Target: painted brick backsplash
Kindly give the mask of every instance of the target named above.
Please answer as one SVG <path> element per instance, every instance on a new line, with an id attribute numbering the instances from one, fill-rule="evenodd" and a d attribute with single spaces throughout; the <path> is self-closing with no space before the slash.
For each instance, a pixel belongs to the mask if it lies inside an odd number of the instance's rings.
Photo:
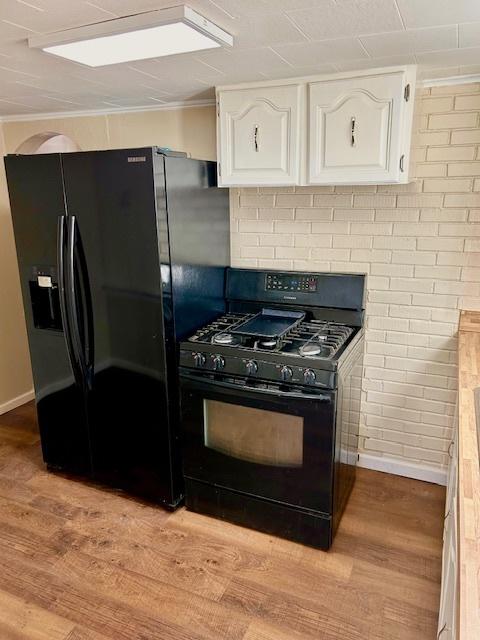
<path id="1" fill-rule="evenodd" d="M 407 462 L 445 467 L 453 425 L 457 387 L 456 337 L 459 308 L 480 309 L 480 118 L 480 83 L 422 89 L 417 92 L 412 149 L 414 161 L 412 168 L 413 181 L 406 185 L 262 188 L 231 189 L 232 245 L 233 266 L 340 272 L 362 272 L 368 274 L 365 374 L 362 402 L 361 449 L 368 454 L 397 458 Z"/>

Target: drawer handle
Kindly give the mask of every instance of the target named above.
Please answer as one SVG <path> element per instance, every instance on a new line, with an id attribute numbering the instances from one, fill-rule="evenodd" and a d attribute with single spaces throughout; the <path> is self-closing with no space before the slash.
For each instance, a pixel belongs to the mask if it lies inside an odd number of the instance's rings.
<path id="1" fill-rule="evenodd" d="M 445 622 L 443 626 L 439 631 L 437 635 L 437 640 L 439 640 L 441 636 L 446 629 L 447 627 L 447 623 Z"/>
<path id="2" fill-rule="evenodd" d="M 258 129 L 259 129 L 258 125 L 255 125 L 254 128 L 254 144 L 255 152 L 257 152 L 259 151 L 258 140 Z"/>
<path id="3" fill-rule="evenodd" d="M 351 118 L 351 145 L 353 148 L 356 144 L 355 131 L 356 123 L 356 119 L 353 115 Z"/>
<path id="4" fill-rule="evenodd" d="M 451 460 L 452 457 L 452 450 L 454 442 L 453 440 L 449 443 L 448 450 L 448 455 Z"/>

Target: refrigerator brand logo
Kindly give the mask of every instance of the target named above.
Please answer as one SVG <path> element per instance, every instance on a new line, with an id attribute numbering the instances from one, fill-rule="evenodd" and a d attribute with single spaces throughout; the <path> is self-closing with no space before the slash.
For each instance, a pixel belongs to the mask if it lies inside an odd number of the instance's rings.
<path id="1" fill-rule="evenodd" d="M 295 300 L 298 298 L 295 296 L 284 296 L 283 295 L 284 299 Z"/>
<path id="2" fill-rule="evenodd" d="M 144 162 L 146 162 L 146 156 L 129 156 L 127 159 L 129 163 Z"/>

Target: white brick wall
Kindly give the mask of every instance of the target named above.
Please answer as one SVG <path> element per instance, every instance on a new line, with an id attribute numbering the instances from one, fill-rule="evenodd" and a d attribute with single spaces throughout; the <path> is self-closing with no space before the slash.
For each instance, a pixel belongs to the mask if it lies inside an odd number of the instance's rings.
<path id="1" fill-rule="evenodd" d="M 232 265 L 237 266 L 304 270 L 364 272 L 368 274 L 366 359 L 362 411 L 361 449 L 371 454 L 442 467 L 446 464 L 456 398 L 456 334 L 459 308 L 480 309 L 480 181 L 476 176 L 480 175 L 480 83 L 427 89 L 418 91 L 413 141 L 414 181 L 407 185 L 231 189 L 232 241 Z"/>

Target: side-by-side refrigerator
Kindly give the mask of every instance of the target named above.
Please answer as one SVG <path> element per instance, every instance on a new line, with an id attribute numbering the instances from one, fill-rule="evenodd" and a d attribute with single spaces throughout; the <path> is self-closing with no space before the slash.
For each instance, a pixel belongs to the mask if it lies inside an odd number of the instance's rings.
<path id="1" fill-rule="evenodd" d="M 175 507 L 183 497 L 179 444 L 179 424 L 176 342 L 223 311 L 224 268 L 229 262 L 229 228 L 228 191 L 216 188 L 216 163 L 194 160 L 153 147 L 146 148 L 44 155 L 8 155 L 5 161 L 35 388 L 36 403 L 44 460 L 49 468 L 85 476 Z"/>

